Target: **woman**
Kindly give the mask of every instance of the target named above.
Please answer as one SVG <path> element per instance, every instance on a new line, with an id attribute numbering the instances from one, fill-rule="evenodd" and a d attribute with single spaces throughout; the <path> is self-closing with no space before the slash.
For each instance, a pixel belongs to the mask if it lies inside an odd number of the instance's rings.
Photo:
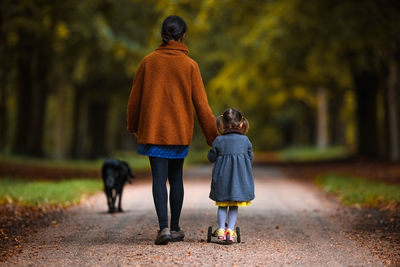
<path id="1" fill-rule="evenodd" d="M 183 241 L 184 233 L 179 226 L 179 221 L 184 195 L 182 176 L 183 162 L 188 153 L 189 145 L 192 139 L 194 122 L 193 115 L 193 105 L 201 127 L 209 145 L 211 145 L 217 134 L 214 115 L 209 107 L 205 90 L 197 63 L 187 55 L 189 49 L 181 42 L 184 40 L 187 27 L 183 19 L 177 16 L 169 16 L 163 22 L 161 34 L 163 43 L 153 52 L 143 59 L 135 75 L 127 109 L 127 130 L 138 138 L 138 153 L 149 157 L 153 179 L 152 192 L 160 228 L 154 243 L 158 245 L 166 244 L 171 241 Z M 168 197 L 166 185 L 167 177 L 170 184 L 170 197 L 171 220 L 169 230 L 168 223 Z"/>

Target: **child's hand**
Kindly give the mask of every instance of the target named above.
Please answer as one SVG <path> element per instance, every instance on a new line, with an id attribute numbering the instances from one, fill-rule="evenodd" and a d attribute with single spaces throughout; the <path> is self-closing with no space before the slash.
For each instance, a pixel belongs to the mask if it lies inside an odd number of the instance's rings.
<path id="1" fill-rule="evenodd" d="M 214 162 L 216 161 L 217 153 L 215 149 L 216 148 L 213 148 L 209 150 L 207 157 L 210 162 Z"/>

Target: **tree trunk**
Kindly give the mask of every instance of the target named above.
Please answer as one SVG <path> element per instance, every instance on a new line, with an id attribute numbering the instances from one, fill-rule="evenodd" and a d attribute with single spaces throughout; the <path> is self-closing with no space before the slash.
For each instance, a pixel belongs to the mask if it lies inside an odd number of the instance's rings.
<path id="1" fill-rule="evenodd" d="M 50 49 L 47 44 L 47 40 L 45 39 L 40 43 L 36 61 L 36 80 L 35 85 L 33 89 L 31 101 L 31 106 L 29 134 L 29 141 L 28 148 L 29 146 L 28 154 L 36 156 L 43 156 L 43 132 L 45 120 L 45 112 L 47 99 L 47 95 L 49 90 L 49 78 L 50 62 L 51 54 Z"/>
<path id="2" fill-rule="evenodd" d="M 291 145 L 299 146 L 307 146 L 314 145 L 315 143 L 317 131 L 316 129 L 317 121 L 317 116 L 314 108 L 310 107 L 309 105 L 304 102 L 298 102 L 298 108 L 299 115 L 297 119 L 292 123 L 292 127 L 289 129 L 292 137 L 292 141 Z"/>
<path id="3" fill-rule="evenodd" d="M 398 64 L 394 58 L 389 63 L 388 83 L 387 98 L 388 127 L 389 139 L 389 159 L 392 161 L 399 161 L 400 159 L 399 120 L 399 101 L 398 90 L 399 86 L 398 77 Z"/>
<path id="4" fill-rule="evenodd" d="M 332 145 L 345 145 L 345 126 L 342 117 L 341 111 L 343 110 L 344 92 L 338 89 L 335 89 L 330 92 L 329 110 L 328 115 L 329 113 L 329 127 L 328 127 L 330 135 L 330 140 Z"/>
<path id="5" fill-rule="evenodd" d="M 357 109 L 356 113 L 358 128 L 358 145 L 357 149 L 360 156 L 372 157 L 377 158 L 378 154 L 377 121 L 377 100 L 376 100 L 379 82 L 377 75 L 375 73 L 363 71 L 354 75 L 356 97 L 357 103 Z"/>
<path id="6" fill-rule="evenodd" d="M 0 83 L 0 151 L 5 149 L 8 130 L 8 121 L 7 106 L 8 91 L 7 87 L 8 83 L 7 82 L 11 67 L 9 63 L 10 63 L 11 60 L 8 55 L 9 55 L 6 51 L 6 49 L 3 49 L 1 58 L 2 60 L 1 72 Z"/>
<path id="7" fill-rule="evenodd" d="M 107 127 L 106 129 L 107 121 L 107 102 L 96 102 L 89 104 L 89 133 L 90 141 L 89 158 L 95 158 L 100 156 L 104 156 L 107 154 L 106 143 L 106 137 Z"/>
<path id="8" fill-rule="evenodd" d="M 9 17 L 10 4 L 6 1 L 2 1 L 0 10 L 1 14 L 0 19 L 0 60 L 1 64 L 0 83 L 0 151 L 4 149 L 6 145 L 6 141 L 8 130 L 8 117 L 6 105 L 8 95 L 6 85 L 7 87 L 7 78 L 9 75 L 11 68 L 11 61 L 10 50 L 8 46 L 6 37 L 8 32 L 5 31 L 4 24 Z"/>
<path id="9" fill-rule="evenodd" d="M 73 158 L 79 158 L 83 156 L 81 152 L 82 144 L 81 140 L 80 129 L 82 114 L 82 103 L 83 97 L 81 93 L 81 88 L 78 87 L 80 86 L 76 86 L 75 89 L 75 94 L 73 106 L 72 125 L 72 138 L 71 143 L 70 156 Z"/>
<path id="10" fill-rule="evenodd" d="M 6 106 L 7 92 L 6 85 L 7 87 L 7 78 L 10 71 L 10 61 L 9 54 L 7 48 L 5 34 L 2 27 L 4 23 L 2 17 L 4 17 L 4 14 L 1 15 L 0 22 L 0 51 L 1 55 L 0 56 L 1 67 L 0 80 L 0 151 L 5 148 L 7 132 L 7 110 Z M 4 13 L 4 10 L 1 11 Z"/>
<path id="11" fill-rule="evenodd" d="M 327 147 L 328 145 L 328 111 L 327 90 L 324 88 L 319 88 L 317 91 L 317 146 L 319 149 L 323 149 Z"/>
<path id="12" fill-rule="evenodd" d="M 32 105 L 31 101 L 33 88 L 33 69 L 32 65 L 33 45 L 32 36 L 22 33 L 20 35 L 20 44 L 18 48 L 17 71 L 18 72 L 17 79 L 17 115 L 16 134 L 14 142 L 13 152 L 20 154 L 28 153 L 28 138 L 30 135 L 30 124 Z"/>
<path id="13" fill-rule="evenodd" d="M 5 88 L 6 84 L 4 80 L 5 76 L 1 78 L 0 93 L 0 151 L 4 150 L 5 146 L 6 146 L 7 128 L 8 121 L 7 118 L 6 100 L 7 96 Z"/>
<path id="14" fill-rule="evenodd" d="M 68 97 L 67 96 L 67 92 L 65 86 L 59 84 L 58 89 L 56 93 L 56 100 L 57 106 L 55 110 L 56 114 L 55 129 L 55 141 L 54 154 L 55 158 L 60 159 L 65 158 L 66 154 L 67 139 L 67 113 L 66 115 Z"/>

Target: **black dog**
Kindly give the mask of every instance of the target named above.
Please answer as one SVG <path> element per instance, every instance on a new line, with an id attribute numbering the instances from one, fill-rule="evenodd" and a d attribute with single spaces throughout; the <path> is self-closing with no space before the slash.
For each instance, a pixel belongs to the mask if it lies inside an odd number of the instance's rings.
<path id="1" fill-rule="evenodd" d="M 115 203 L 117 196 L 119 196 L 118 209 L 119 212 L 122 212 L 121 203 L 121 199 L 122 195 L 123 187 L 126 182 L 131 183 L 133 178 L 135 177 L 132 172 L 129 166 L 126 162 L 115 159 L 108 159 L 104 161 L 102 169 L 102 176 L 104 183 L 104 190 L 107 198 L 108 208 L 109 208 L 108 212 L 111 213 L 115 212 Z"/>

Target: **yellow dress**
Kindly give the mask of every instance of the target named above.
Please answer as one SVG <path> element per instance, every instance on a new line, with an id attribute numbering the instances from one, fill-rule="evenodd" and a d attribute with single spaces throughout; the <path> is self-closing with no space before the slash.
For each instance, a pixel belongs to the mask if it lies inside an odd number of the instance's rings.
<path id="1" fill-rule="evenodd" d="M 251 201 L 232 201 L 220 202 L 216 201 L 216 205 L 222 207 L 232 206 L 245 207 L 250 205 L 251 203 Z"/>

